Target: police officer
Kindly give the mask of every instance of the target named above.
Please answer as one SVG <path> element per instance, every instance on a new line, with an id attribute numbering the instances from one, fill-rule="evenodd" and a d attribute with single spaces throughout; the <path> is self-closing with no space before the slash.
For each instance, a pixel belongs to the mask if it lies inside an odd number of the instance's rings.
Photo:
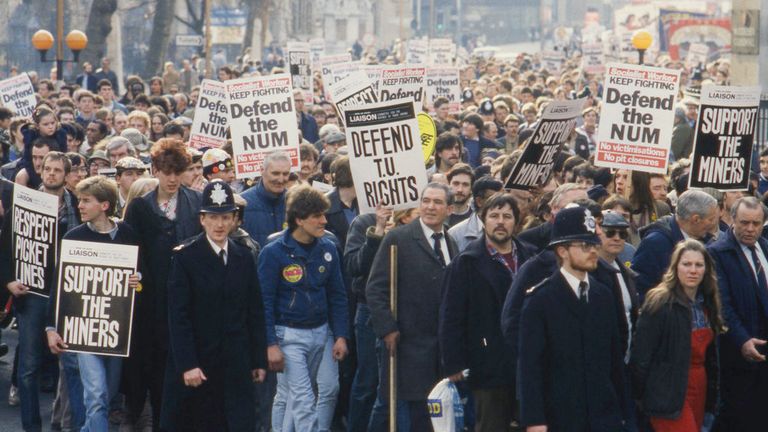
<path id="1" fill-rule="evenodd" d="M 227 238 L 236 224 L 236 207 L 231 187 L 220 179 L 206 185 L 199 217 L 204 232 L 186 243 L 174 249 L 171 271 L 168 281 L 169 298 L 173 299 L 168 305 L 170 340 L 170 354 L 166 374 L 163 426 L 169 430 L 184 430 L 207 431 L 213 430 L 250 431 L 255 428 L 254 389 L 252 382 L 262 382 L 266 373 L 266 338 L 263 309 L 255 263 L 249 250 Z"/>
<path id="2" fill-rule="evenodd" d="M 559 267 L 551 276 L 527 291 L 521 319 L 518 374 L 520 397 L 521 420 L 528 432 L 553 431 L 617 431 L 622 429 L 621 395 L 623 390 L 623 366 L 616 312 L 612 293 L 587 273 L 596 269 L 600 242 L 596 221 L 588 209 L 578 207 L 561 210 L 555 217 L 550 248 L 554 249 Z"/>

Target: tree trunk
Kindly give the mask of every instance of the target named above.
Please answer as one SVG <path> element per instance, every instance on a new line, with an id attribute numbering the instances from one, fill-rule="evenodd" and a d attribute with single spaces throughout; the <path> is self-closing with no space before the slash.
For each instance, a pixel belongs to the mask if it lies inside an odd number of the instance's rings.
<path id="1" fill-rule="evenodd" d="M 83 62 L 88 61 L 93 65 L 94 71 L 99 67 L 101 58 L 105 56 L 107 51 L 107 38 L 112 31 L 112 27 L 111 23 L 113 15 L 117 9 L 117 0 L 97 0 L 92 3 L 88 20 L 85 31 L 88 38 L 88 44 L 85 50 L 81 54 L 80 60 Z"/>
<path id="2" fill-rule="evenodd" d="M 254 23 L 260 11 L 265 0 L 254 0 L 248 3 L 248 14 L 244 36 L 240 52 L 244 53 L 246 49 L 252 46 L 254 27 Z M 251 51 L 251 58 L 259 58 L 262 56 L 258 53 Z"/>
<path id="3" fill-rule="evenodd" d="M 162 65 L 166 58 L 167 47 L 170 39 L 171 26 L 173 22 L 175 6 L 176 0 L 158 0 L 155 7 L 155 15 L 153 21 L 153 26 L 150 38 L 148 55 L 144 73 L 146 77 L 162 74 Z"/>

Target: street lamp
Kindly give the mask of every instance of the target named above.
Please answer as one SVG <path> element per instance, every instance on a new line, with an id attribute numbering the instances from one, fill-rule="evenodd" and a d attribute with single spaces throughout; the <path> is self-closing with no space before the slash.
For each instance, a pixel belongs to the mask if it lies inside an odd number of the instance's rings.
<path id="1" fill-rule="evenodd" d="M 63 62 L 70 62 L 77 63 L 79 58 L 79 53 L 86 48 L 88 41 L 87 36 L 82 31 L 76 30 L 72 30 L 64 39 L 64 0 L 57 0 L 56 13 L 56 40 L 49 31 L 41 29 L 36 32 L 32 38 L 32 43 L 35 49 L 39 51 L 41 56 L 41 62 L 55 61 L 57 72 L 57 80 L 63 80 Z M 63 40 L 73 53 L 73 60 L 63 60 Z M 56 56 L 55 60 L 46 60 L 46 52 L 53 47 L 54 41 L 56 42 Z"/>
<path id="2" fill-rule="evenodd" d="M 632 44 L 634 48 L 638 50 L 639 56 L 639 64 L 642 65 L 644 64 L 644 55 L 645 51 L 649 48 L 653 41 L 652 37 L 650 33 L 644 30 L 640 30 L 635 32 L 632 38 Z"/>

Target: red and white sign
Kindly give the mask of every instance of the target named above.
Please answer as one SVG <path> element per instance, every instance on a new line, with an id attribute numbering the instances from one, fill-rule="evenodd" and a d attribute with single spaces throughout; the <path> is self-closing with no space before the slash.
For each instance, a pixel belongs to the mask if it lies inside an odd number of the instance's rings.
<path id="1" fill-rule="evenodd" d="M 674 119 L 675 98 L 678 92 L 681 71 L 660 68 L 613 63 L 608 65 L 604 86 L 604 93 L 595 159 L 595 165 L 609 168 L 635 170 L 663 174 L 667 172 Z"/>

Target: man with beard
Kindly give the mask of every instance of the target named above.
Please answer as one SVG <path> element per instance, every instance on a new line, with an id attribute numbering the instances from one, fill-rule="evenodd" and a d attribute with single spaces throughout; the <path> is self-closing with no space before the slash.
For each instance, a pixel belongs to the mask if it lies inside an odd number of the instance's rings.
<path id="1" fill-rule="evenodd" d="M 447 175 L 448 181 L 454 196 L 454 203 L 452 208 L 452 212 L 447 221 L 448 226 L 451 227 L 469 218 L 473 212 L 470 199 L 472 196 L 471 192 L 474 181 L 474 172 L 470 166 L 464 163 L 455 165 Z"/>
<path id="2" fill-rule="evenodd" d="M 455 165 L 461 161 L 462 145 L 461 141 L 459 137 L 448 132 L 444 132 L 438 136 L 435 149 L 435 163 L 428 174 L 432 174 L 433 172 L 442 173 L 447 173 Z"/>
<path id="3" fill-rule="evenodd" d="M 11 224 L 14 218 L 6 217 L 0 240 L 0 285 L 6 288 L 14 297 L 14 305 L 19 327 L 19 349 L 18 383 L 21 406 L 21 417 L 23 430 L 40 430 L 41 426 L 39 395 L 39 385 L 44 356 L 45 321 L 49 292 L 54 272 L 56 258 L 53 250 L 49 249 L 47 257 L 40 257 L 47 263 L 44 268 L 42 290 L 36 290 L 31 295 L 31 287 L 17 280 L 14 268 L 13 229 Z M 42 180 L 41 191 L 58 197 L 59 203 L 57 242 L 61 239 L 66 232 L 80 224 L 77 198 L 65 188 L 65 179 L 71 168 L 71 162 L 64 153 L 50 151 L 42 158 L 40 175 Z M 70 407 L 72 411 L 72 425 L 78 427 L 82 425 L 84 415 L 82 397 L 83 391 L 80 381 L 76 358 L 73 354 L 64 354 L 61 359 L 69 385 Z"/>
<path id="4" fill-rule="evenodd" d="M 610 290 L 587 274 L 597 268 L 600 230 L 588 209 L 578 207 L 561 210 L 555 218 L 549 247 L 554 250 L 559 266 L 555 273 L 526 292 L 526 302 L 522 311 L 519 349 L 518 380 L 520 399 L 521 422 L 528 432 L 543 432 L 549 430 L 599 431 L 622 431 L 622 405 L 620 397 L 623 391 L 623 364 L 615 304 Z"/>
<path id="5" fill-rule="evenodd" d="M 464 380 L 463 372 L 467 367 L 470 371 L 468 382 L 475 398 L 476 425 L 475 431 L 500 431 L 507 430 L 513 416 L 515 405 L 514 376 L 509 351 L 505 349 L 500 323 L 501 312 L 505 295 L 517 270 L 533 253 L 533 247 L 522 243 L 512 235 L 520 214 L 515 199 L 508 193 L 497 193 L 490 197 L 480 212 L 480 218 L 484 224 L 484 236 L 470 242 L 466 249 L 448 267 L 448 274 L 444 281 L 442 301 L 440 308 L 439 337 L 444 375 L 454 382 Z"/>

